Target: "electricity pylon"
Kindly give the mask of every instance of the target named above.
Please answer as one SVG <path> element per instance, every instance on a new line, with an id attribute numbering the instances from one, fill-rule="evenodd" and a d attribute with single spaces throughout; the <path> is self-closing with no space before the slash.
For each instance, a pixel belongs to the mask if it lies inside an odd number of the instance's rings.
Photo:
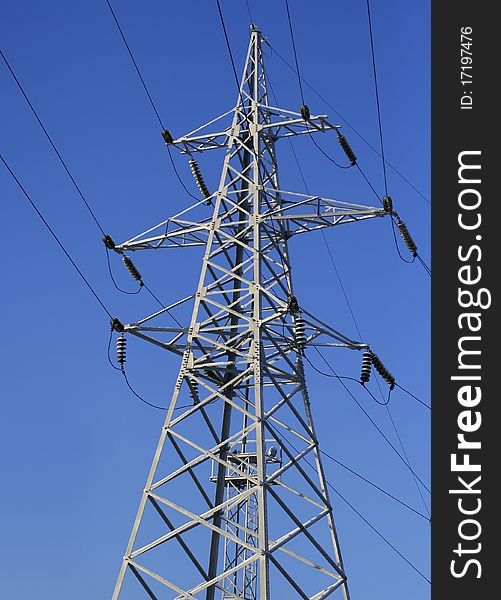
<path id="1" fill-rule="evenodd" d="M 116 319 L 115 329 L 146 340 L 181 357 L 181 366 L 113 595 L 113 600 L 139 598 L 275 600 L 298 598 L 320 600 L 331 595 L 349 600 L 347 583 L 311 411 L 303 366 L 304 346 L 328 346 L 367 351 L 367 344 L 353 341 L 307 312 L 294 296 L 288 241 L 292 236 L 389 214 L 387 210 L 285 191 L 280 189 L 275 144 L 281 138 L 338 129 L 327 121 L 327 115 L 314 116 L 303 106 L 300 114 L 269 105 L 260 32 L 253 26 L 236 108 L 176 141 L 165 131 L 164 138 L 188 156 L 196 180 L 205 198 L 199 203 L 115 248 L 118 252 L 200 246 L 205 250 L 196 294 L 135 323 L 123 325 Z M 210 195 L 193 155 L 216 148 L 226 149 L 218 190 Z M 191 321 L 187 327 L 170 327 L 163 322 L 174 307 L 193 301 Z M 226 118 L 231 125 L 217 129 Z"/>

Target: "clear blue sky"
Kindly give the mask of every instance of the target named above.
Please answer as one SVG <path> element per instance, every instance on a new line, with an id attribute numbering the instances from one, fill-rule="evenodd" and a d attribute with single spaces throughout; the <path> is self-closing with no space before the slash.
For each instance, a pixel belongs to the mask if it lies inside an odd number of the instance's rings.
<path id="1" fill-rule="evenodd" d="M 164 416 L 136 401 L 107 362 L 108 319 L 82 283 L 4 169 L 0 168 L 3 225 L 1 382 L 2 414 L 0 457 L 3 487 L 1 501 L 0 597 L 12 600 L 109 599 Z M 187 206 L 190 201 L 174 176 L 155 119 L 103 0 L 79 2 L 21 0 L 1 3 L 0 44 L 99 219 L 118 242 L 126 239 Z M 215 2 L 121 1 L 113 4 L 168 129 L 179 136 L 227 110 L 235 103 L 235 86 Z M 398 259 L 387 219 L 326 232 L 364 338 L 373 345 L 400 383 L 428 402 L 429 398 L 429 278 L 419 264 L 407 265 Z M 3 64 L 0 64 L 0 150 L 111 310 L 127 323 L 153 312 L 157 307 L 148 295 L 123 296 L 112 287 L 99 234 Z M 430 3 L 389 0 L 372 4 L 386 153 L 389 160 L 429 198 L 430 76 Z M 290 0 L 302 75 L 373 145 L 379 145 L 365 0 L 346 2 Z M 321 447 L 419 510 L 423 509 L 412 478 L 338 383 L 306 369 Z M 421 600 L 429 598 L 429 586 L 340 501 L 332 497 L 353 600 Z M 363 484 L 333 463 L 325 461 L 328 479 L 429 577 L 428 523 Z M 302 305 L 339 330 L 357 336 L 320 235 L 291 241 L 295 286 Z M 195 290 L 201 253 L 181 251 L 170 253 L 141 253 L 136 261 L 147 283 L 167 303 Z M 375 205 L 377 201 L 356 170 L 338 171 L 306 139 L 295 141 L 310 190 L 321 195 Z M 153 403 L 167 402 L 179 364 L 160 350 L 130 343 L 129 375 L 136 389 Z M 428 410 L 397 390 L 390 406 L 413 467 L 427 482 L 429 478 L 430 439 Z M 429 205 L 389 169 L 389 188 L 396 208 L 406 220 L 425 260 L 429 261 Z M 294 61 L 283 1 L 248 0 L 256 23 L 283 56 Z M 328 113 L 332 122 L 341 125 L 368 176 L 383 196 L 380 159 L 306 87 L 305 97 L 313 113 Z M 248 40 L 249 20 L 244 0 L 222 1 L 237 67 L 241 69 Z M 281 107 L 296 110 L 300 103 L 297 81 L 275 55 L 268 53 L 268 71 Z M 287 141 L 278 147 L 283 188 L 304 192 Z M 356 386 L 351 388 L 393 443 L 398 444 L 387 413 Z M 340 374 L 359 377 L 360 355 L 342 352 L 329 355 Z M 210 187 L 218 178 L 218 164 L 209 158 L 203 168 Z M 343 160 L 334 135 L 319 140 L 324 148 Z M 196 191 L 184 159 L 175 156 L 189 189 Z M 135 287 L 116 259 L 115 270 L 124 287 Z"/>

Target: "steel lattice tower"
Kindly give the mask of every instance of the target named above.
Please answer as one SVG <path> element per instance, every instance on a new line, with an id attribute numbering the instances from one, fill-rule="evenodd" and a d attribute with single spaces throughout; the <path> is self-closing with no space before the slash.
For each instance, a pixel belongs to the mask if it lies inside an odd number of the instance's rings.
<path id="1" fill-rule="evenodd" d="M 325 117 L 301 114 L 269 106 L 260 32 L 253 26 L 237 103 L 233 110 L 177 140 L 166 139 L 188 156 L 213 149 L 226 149 L 218 190 L 205 200 L 115 248 L 118 252 L 198 246 L 205 248 L 197 293 L 129 326 L 116 323 L 116 328 L 181 356 L 181 366 L 113 595 L 113 600 L 138 598 L 208 600 L 277 600 L 298 598 L 320 600 L 329 596 L 350 599 L 310 407 L 303 366 L 303 347 L 319 345 L 365 350 L 367 345 L 347 338 L 306 311 L 294 297 L 288 243 L 291 236 L 388 214 L 385 210 L 280 190 L 275 144 L 281 138 L 336 129 Z M 192 320 L 186 328 L 167 326 L 168 311 L 186 302 L 193 302 Z M 217 130 L 226 118 L 231 124 Z"/>

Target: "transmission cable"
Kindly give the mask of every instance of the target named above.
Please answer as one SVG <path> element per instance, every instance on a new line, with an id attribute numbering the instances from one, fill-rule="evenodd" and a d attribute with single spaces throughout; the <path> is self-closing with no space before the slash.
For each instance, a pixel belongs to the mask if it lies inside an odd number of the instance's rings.
<path id="1" fill-rule="evenodd" d="M 10 73 L 31 110 L 41 128 L 52 147 L 55 153 L 66 172 L 95 223 L 104 237 L 105 234 L 104 230 L 96 216 L 70 171 L 66 163 L 59 152 L 47 130 L 43 124 L 39 116 L 7 59 L 2 51 L 0 49 L 0 54 Z"/>
<path id="2" fill-rule="evenodd" d="M 104 229 L 73 175 L 43 123 L 39 115 L 16 74 L 2 51 L 0 49 L 0 54 L 19 89 L 26 101 L 37 121 L 39 125 L 50 144 L 77 192 L 90 214 L 101 233 L 105 236 Z M 128 291 L 121 288 L 117 283 L 113 275 L 110 262 L 108 248 L 106 248 L 107 263 L 110 276 L 115 287 L 122 293 L 135 295 L 140 292 L 143 287 L 165 308 L 158 300 L 158 299 L 144 283 L 140 285 L 137 291 Z"/>
<path id="3" fill-rule="evenodd" d="M 302 104 L 305 105 L 305 101 L 301 75 L 300 74 L 299 64 L 293 28 L 290 10 L 288 0 L 285 1 L 286 10 L 293 51 L 296 68 L 297 77 L 301 98 Z M 307 123 L 306 122 L 306 127 L 309 137 L 318 150 L 332 163 L 339 168 L 347 169 L 352 167 L 352 165 L 343 166 L 326 153 L 318 144 L 312 135 Z"/>
<path id="4" fill-rule="evenodd" d="M 6 168 L 22 192 L 45 226 L 57 243 L 72 265 L 100 305 L 109 317 L 112 318 L 111 314 L 99 296 L 80 269 L 63 244 L 28 193 L 2 155 L 0 153 L 0 158 Z"/>
<path id="5" fill-rule="evenodd" d="M 254 23 L 253 17 L 251 12 L 249 0 L 245 0 L 247 10 L 249 17 L 251 25 L 252 24 Z"/>
<path id="6" fill-rule="evenodd" d="M 135 391 L 129 382 L 125 369 L 126 368 L 121 368 L 120 371 L 121 371 L 127 386 L 132 393 L 137 398 L 142 402 L 147 405 L 158 410 L 165 411 L 169 410 L 167 409 L 169 408 L 159 406 L 152 403 L 146 400 L 140 395 Z"/>
<path id="7" fill-rule="evenodd" d="M 403 387 L 396 382 L 395 385 L 410 396 L 429 410 L 431 410 L 431 406 Z"/>
<path id="8" fill-rule="evenodd" d="M 321 370 L 304 354 L 304 358 L 313 369 L 317 373 L 325 377 L 336 379 L 350 380 L 355 382 L 362 386 L 363 388 L 371 397 L 376 403 L 382 406 L 387 406 L 390 401 L 390 394 L 388 394 L 387 400 L 382 402 L 378 400 L 374 394 L 359 380 L 355 378 L 347 376 L 335 375 L 327 373 Z M 380 394 L 382 395 L 382 390 Z"/>
<path id="9" fill-rule="evenodd" d="M 403 559 L 406 563 L 426 581 L 431 585 L 431 580 L 427 577 L 408 559 L 378 530 L 369 522 L 367 518 L 362 515 L 338 490 L 326 479 L 326 484 L 369 526 L 375 533 Z"/>
<path id="10" fill-rule="evenodd" d="M 430 490 L 418 475 L 414 472 L 412 468 L 381 429 L 364 408 L 356 397 L 347 386 L 330 363 L 320 351 L 317 347 L 315 349 L 322 359 L 325 362 L 329 369 L 335 376 L 350 396 L 376 429 L 386 442 L 403 463 L 409 471 L 415 474 L 415 476 L 428 493 L 431 493 Z"/>
<path id="11" fill-rule="evenodd" d="M 391 548 L 416 572 L 429 583 L 431 582 L 419 569 L 396 548 L 375 526 L 371 524 L 369 520 L 359 511 L 326 479 L 325 480 L 326 485 L 336 493 L 377 535 Z M 303 456 L 302 460 L 313 470 L 317 471 L 316 467 L 305 457 Z M 300 450 L 287 438 L 287 442 L 298 454 Z M 274 433 L 276 437 L 281 437 L 275 429 L 268 422 L 267 425 Z"/>
<path id="12" fill-rule="evenodd" d="M 285 0 L 286 7 L 287 11 L 287 15 L 294 53 L 294 57 L 296 64 L 296 69 L 298 77 L 298 81 L 301 94 L 301 98 L 304 105 L 304 98 L 302 84 L 299 70 L 299 66 L 294 35 L 290 13 L 288 0 Z M 393 445 L 391 444 L 386 436 L 384 436 L 387 441 L 397 453 L 406 465 L 412 474 L 420 495 L 427 512 L 428 508 L 422 494 L 421 490 L 418 485 L 416 479 L 417 475 L 411 467 L 400 437 L 397 431 L 397 436 L 400 442 L 406 461 L 403 458 Z M 325 235 L 323 235 L 332 264 L 333 265 L 339 280 L 352 317 L 360 337 L 362 338 L 359 327 L 358 326 L 345 290 L 340 278 L 331 252 L 326 240 Z M 377 93 L 377 100 L 379 125 L 379 129 L 381 144 L 381 153 L 383 164 L 384 177 L 385 187 L 385 194 L 387 197 L 388 193 L 386 171 L 384 156 L 384 149 L 382 131 L 380 113 L 379 100 L 379 96 Z M 381 405 L 386 407 L 390 416 L 388 405 L 390 401 L 391 396 L 390 391 L 386 401 L 380 402 L 364 385 L 364 388 L 372 397 L 377 403 Z M 376 194 L 376 192 L 374 189 L 365 174 L 360 167 L 358 167 L 367 182 Z M 337 377 L 348 392 L 354 397 L 343 382 L 342 382 L 340 377 L 333 371 L 335 376 Z M 301 175 L 305 184 L 306 182 L 304 176 L 300 170 Z M 378 382 L 378 387 L 382 395 L 382 391 Z M 392 418 L 392 423 L 396 431 L 396 427 Z M 323 357 L 319 350 L 316 348 L 317 352 Z M 310 364 L 316 369 L 312 363 L 307 359 Z M 397 250 L 400 256 L 400 253 L 397 245 Z M 363 409 L 357 400 L 357 404 Z M 365 411 L 364 409 L 365 415 L 370 416 Z M 371 418 L 371 423 L 375 424 L 373 420 Z M 313 141 L 313 137 L 309 134 Z M 392 227 L 393 225 L 393 217 L 392 219 Z M 377 430 L 378 429 L 382 433 L 378 426 Z M 298 162 L 297 157 L 296 158 L 296 162 Z M 373 61 L 374 59 L 374 53 L 373 55 Z M 295 152 L 293 152 L 293 153 L 295 157 Z M 333 161 L 336 165 L 335 161 Z M 395 241 L 396 244 L 396 238 Z"/>
<path id="13" fill-rule="evenodd" d="M 299 75 L 303 83 L 321 100 L 364 142 L 371 150 L 381 157 L 380 152 L 341 114 L 337 110 L 324 96 L 323 96 L 301 75 Z M 386 159 L 386 164 L 421 197 L 430 205 L 432 205 L 428 198 L 419 191 L 401 172 Z M 275 47 L 270 44 L 268 40 L 264 40 L 271 50 L 293 73 L 297 74 L 297 72 L 293 66 L 277 51 Z"/>
<path id="14" fill-rule="evenodd" d="M 360 340 L 364 339 L 361 332 L 356 319 L 349 299 L 339 272 L 335 263 L 334 258 L 323 229 L 320 229 L 321 234 L 332 264 L 343 294 Z M 311 195 L 309 189 L 305 176 L 293 144 L 289 137 L 287 138 L 296 164 L 306 192 L 309 195 Z M 268 73 L 265 69 L 265 75 L 276 105 L 280 106 Z M 389 400 L 381 402 L 366 388 L 365 389 L 377 403 L 383 405 L 387 404 Z M 381 388 L 377 379 L 376 381 L 380 394 L 383 396 Z M 312 365 L 314 369 L 316 368 Z"/>
<path id="15" fill-rule="evenodd" d="M 104 236 L 106 235 L 102 226 L 72 174 L 58 149 L 43 123 L 10 64 L 1 49 L 0 54 L 3 60 L 22 94 L 36 119 L 39 125 L 49 142 L 75 188 L 98 228 Z M 122 37 L 146 92 L 151 104 L 161 125 L 162 123 L 160 117 L 151 97 L 141 74 L 113 10 L 108 0 L 106 0 Z M 106 248 L 108 269 L 114 286 L 122 293 L 136 295 L 144 287 L 147 291 L 159 304 L 163 309 L 165 306 L 152 291 L 151 289 L 142 282 L 137 291 L 127 291 L 121 288 L 117 283 L 113 275 L 109 258 L 109 252 Z M 170 159 L 175 172 L 181 184 L 189 195 L 198 202 L 200 199 L 189 193 L 177 170 L 169 147 L 168 148 Z M 167 312 L 179 325 L 179 321 L 168 311 Z"/>
<path id="16" fill-rule="evenodd" d="M 372 63 L 377 116 L 381 153 L 383 176 L 385 192 L 385 196 L 388 196 L 388 187 L 385 157 L 381 113 L 381 107 L 375 54 L 374 41 L 370 3 L 370 0 L 366 0 L 369 30 L 370 43 Z M 396 235 L 393 215 L 391 215 L 391 223 L 393 235 L 398 254 L 403 261 L 407 263 L 415 261 L 409 261 L 403 258 L 398 247 Z M 421 263 L 427 274 L 431 276 L 431 271 L 423 259 L 416 253 Z"/>
<path id="17" fill-rule="evenodd" d="M 144 282 L 140 281 L 138 289 L 135 291 L 129 291 L 124 289 L 120 287 L 115 279 L 112 269 L 111 264 L 109 252 L 108 248 L 105 248 L 106 252 L 107 264 L 110 277 L 116 289 L 125 294 L 131 295 L 135 295 L 141 292 L 143 286 L 144 288 Z"/>
<path id="18" fill-rule="evenodd" d="M 159 112 L 157 108 L 139 68 L 137 61 L 136 61 L 126 37 L 109 0 L 105 0 L 118 30 L 126 48 L 130 58 L 151 106 L 163 132 L 165 128 Z M 187 194 L 192 198 L 198 202 L 200 199 L 198 198 L 189 191 L 183 181 L 177 169 L 169 146 L 167 145 L 168 154 L 175 174 L 179 182 Z"/>
<path id="19" fill-rule="evenodd" d="M 303 88 L 302 83 L 302 79 L 300 75 L 300 72 L 294 34 L 291 17 L 288 0 L 285 0 L 286 12 L 287 12 L 288 22 L 291 39 L 294 57 L 298 82 L 302 103 L 304 106 L 305 102 Z"/>
<path id="20" fill-rule="evenodd" d="M 408 464 L 410 464 L 410 461 L 404 445 L 390 410 L 390 406 L 386 406 L 386 409 L 397 438 L 403 453 Z M 415 472 L 413 470 L 411 471 L 415 485 L 424 507 L 429 517 L 430 517 L 430 513 L 427 504 L 423 495 L 420 487 L 416 478 Z"/>
<path id="21" fill-rule="evenodd" d="M 354 470 L 341 462 L 328 453 L 324 451 L 319 448 L 319 452 L 338 465 L 369 485 L 395 501 L 410 511 L 414 513 L 429 522 L 429 517 L 419 511 L 406 503 L 383 488 L 382 488 L 359 473 Z"/>
<path id="22" fill-rule="evenodd" d="M 222 28 L 226 43 L 230 59 L 235 80 L 238 89 L 240 94 L 240 86 L 237 72 L 229 39 L 226 27 L 222 10 L 219 0 L 216 0 L 217 7 L 220 19 L 221 26 Z"/>
<path id="23" fill-rule="evenodd" d="M 372 24 L 370 5 L 370 0 L 366 0 L 368 19 L 370 39 L 371 52 L 374 82 L 377 113 L 379 135 L 384 183 L 385 191 L 385 195 L 388 196 L 388 191 L 386 167 L 384 148 L 382 124 L 381 117 L 381 111 L 379 93 L 378 79 L 376 65 L 374 44 Z"/>

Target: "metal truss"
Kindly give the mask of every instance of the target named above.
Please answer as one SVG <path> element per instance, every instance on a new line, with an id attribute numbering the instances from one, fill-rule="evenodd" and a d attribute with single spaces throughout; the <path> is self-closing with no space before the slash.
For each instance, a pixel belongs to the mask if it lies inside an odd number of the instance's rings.
<path id="1" fill-rule="evenodd" d="M 350 599 L 305 380 L 302 352 L 305 345 L 334 346 L 360 351 L 368 345 L 350 339 L 304 310 L 294 297 L 288 241 L 293 235 L 386 215 L 383 209 L 283 191 L 279 184 L 275 142 L 280 138 L 335 129 L 323 114 L 304 120 L 299 114 L 269 106 L 260 33 L 253 27 L 236 108 L 172 143 L 188 155 L 210 149 L 226 148 L 218 190 L 211 196 L 212 210 L 204 200 L 115 248 L 119 252 L 178 247 L 204 246 L 205 250 L 196 294 L 125 327 L 126 332 L 181 356 L 181 365 L 113 595 L 113 600 L 146 597 L 155 599 L 256 600 L 300 599 L 319 600 L 332 596 Z M 166 311 L 186 302 L 193 302 L 191 321 L 186 328 L 165 326 Z M 219 127 L 225 118 L 232 118 L 229 127 Z M 207 132 L 216 123 L 220 131 Z"/>

